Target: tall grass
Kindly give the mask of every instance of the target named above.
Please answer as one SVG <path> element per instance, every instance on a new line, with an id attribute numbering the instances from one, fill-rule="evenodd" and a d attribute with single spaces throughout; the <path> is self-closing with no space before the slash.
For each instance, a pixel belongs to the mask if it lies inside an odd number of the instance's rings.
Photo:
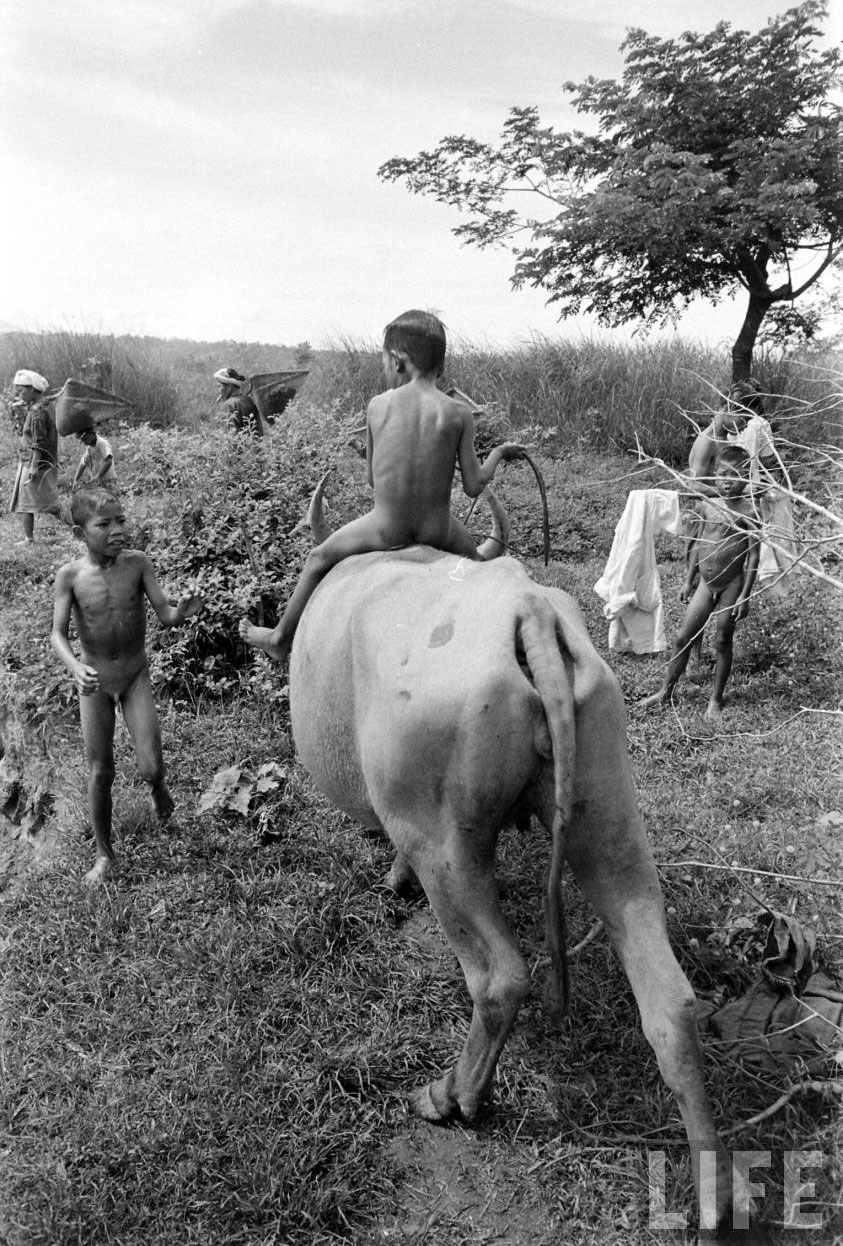
<path id="1" fill-rule="evenodd" d="M 135 418 L 159 426 L 195 424 L 207 417 L 217 398 L 217 387 L 213 380 L 214 370 L 231 364 L 247 375 L 306 366 L 310 348 L 306 342 L 294 348 L 266 344 L 229 341 L 200 343 L 179 339 L 113 335 L 99 332 L 61 329 L 0 334 L 0 382 L 8 387 L 17 368 L 32 368 L 46 377 L 52 389 L 59 389 L 68 377 L 85 378 L 85 361 L 95 357 L 105 366 L 106 386 L 133 405 Z"/>
<path id="2" fill-rule="evenodd" d="M 179 408 L 178 387 L 170 371 L 153 360 L 140 340 L 131 344 L 108 334 L 61 330 L 52 332 L 15 332 L 0 335 L 0 373 L 9 385 L 17 368 L 31 368 L 47 378 L 52 389 L 59 389 L 68 377 L 83 378 L 85 361 L 93 357 L 103 362 L 111 379 L 111 389 L 132 404 L 137 418 L 163 425 L 175 423 Z"/>
<path id="3" fill-rule="evenodd" d="M 700 343 L 680 340 L 619 345 L 593 339 L 576 342 L 538 337 L 525 346 L 493 351 L 459 343 L 448 354 L 442 386 L 456 386 L 489 412 L 505 417 L 514 429 L 539 426 L 559 447 L 627 451 L 639 443 L 650 453 L 672 463 L 683 463 L 697 426 L 707 424 L 729 386 L 728 361 L 722 352 Z M 759 359 L 758 373 L 771 415 L 786 417 L 791 441 L 842 443 L 843 399 L 840 383 L 843 361 L 839 354 L 786 357 L 769 354 Z M 318 354 L 306 393 L 316 405 L 332 406 L 341 416 L 362 415 L 369 398 L 383 388 L 380 347 L 343 338 L 332 351 Z"/>
<path id="4" fill-rule="evenodd" d="M 442 385 L 457 387 L 512 429 L 534 428 L 556 448 L 627 451 L 639 444 L 649 453 L 673 464 L 683 464 L 696 427 L 707 423 L 729 385 L 729 361 L 723 350 L 681 338 L 618 344 L 595 338 L 576 341 L 536 337 L 527 344 L 497 351 L 456 340 L 447 356 Z M 218 391 L 212 377 L 215 368 L 231 363 L 246 374 L 298 367 L 306 342 L 295 348 L 254 343 L 203 343 L 60 331 L 0 334 L 0 379 L 8 385 L 17 367 L 37 368 L 58 388 L 68 376 L 79 375 L 85 359 L 95 355 L 109 364 L 114 391 L 132 402 L 137 418 L 159 425 L 202 425 L 214 411 Z M 755 364 L 771 418 L 786 426 L 787 439 L 796 444 L 843 446 L 843 356 L 839 352 L 792 354 L 762 350 Z M 302 395 L 313 405 L 339 418 L 362 417 L 369 400 L 383 388 L 380 345 L 344 337 L 306 361 L 311 372 Z"/>

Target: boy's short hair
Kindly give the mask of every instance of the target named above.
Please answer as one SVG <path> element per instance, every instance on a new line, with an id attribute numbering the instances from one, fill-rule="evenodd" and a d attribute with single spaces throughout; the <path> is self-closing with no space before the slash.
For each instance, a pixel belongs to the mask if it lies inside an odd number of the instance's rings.
<path id="1" fill-rule="evenodd" d="M 78 490 L 72 496 L 70 506 L 70 513 L 74 525 L 81 527 L 93 516 L 100 513 L 105 509 L 106 505 L 113 504 L 117 499 L 115 492 L 102 485 L 89 485 Z"/>
<path id="2" fill-rule="evenodd" d="M 751 460 L 750 452 L 743 446 L 736 443 L 730 443 L 719 448 L 715 457 L 715 466 L 724 465 L 739 468 L 748 466 Z"/>
<path id="3" fill-rule="evenodd" d="M 416 309 L 412 309 L 402 314 L 387 325 L 384 331 L 383 349 L 387 351 L 394 350 L 405 353 L 412 363 L 424 373 L 435 372 L 438 377 L 443 371 L 446 348 L 446 336 L 445 327 L 441 320 L 431 313 Z"/>

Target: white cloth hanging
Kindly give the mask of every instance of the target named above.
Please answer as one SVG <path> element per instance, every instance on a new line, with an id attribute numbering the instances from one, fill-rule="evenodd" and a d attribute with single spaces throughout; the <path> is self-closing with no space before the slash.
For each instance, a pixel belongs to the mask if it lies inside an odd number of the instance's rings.
<path id="1" fill-rule="evenodd" d="M 604 600 L 603 615 L 610 621 L 608 641 L 609 648 L 640 654 L 662 652 L 667 648 L 663 611 L 660 576 L 656 565 L 654 536 L 657 531 L 663 531 L 679 536 L 683 534 L 678 493 L 668 489 L 643 489 L 630 491 L 622 516 L 616 526 L 610 554 L 602 576 L 594 586 L 594 591 Z"/>

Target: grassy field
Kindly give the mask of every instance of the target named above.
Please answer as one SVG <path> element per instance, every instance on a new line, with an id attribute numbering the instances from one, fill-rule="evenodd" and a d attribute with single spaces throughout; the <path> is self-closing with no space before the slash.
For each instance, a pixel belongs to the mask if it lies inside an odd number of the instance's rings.
<path id="1" fill-rule="evenodd" d="M 617 1246 L 685 1242 L 682 1230 L 655 1231 L 648 1221 L 648 1161 L 666 1165 L 666 1209 L 695 1219 L 689 1167 L 678 1113 L 657 1072 L 622 972 L 599 931 L 573 957 L 573 1017 L 560 1035 L 540 1009 L 545 960 L 541 898 L 549 845 L 537 829 L 502 837 L 499 875 L 506 908 L 537 981 L 498 1068 L 494 1101 L 475 1129 L 435 1129 L 408 1116 L 405 1092 L 445 1068 L 462 1044 L 470 1009 L 460 973 L 424 903 L 399 900 L 380 886 L 390 854 L 322 802 L 292 758 L 283 672 L 243 652 L 235 622 L 245 609 L 270 621 L 308 547 L 295 526 L 312 483 L 331 462 L 340 468 L 331 495 L 335 523 L 366 504 L 362 462 L 348 446 L 354 411 L 296 406 L 268 445 L 257 448 L 208 422 L 199 429 L 117 428 L 112 437 L 137 536 L 171 587 L 198 578 L 209 599 L 205 618 L 184 632 L 149 634 L 176 816 L 165 831 L 154 822 L 121 728 L 114 805 L 119 874 L 93 895 L 78 885 L 93 856 L 85 808 L 85 778 L 74 699 L 47 642 L 53 573 L 77 548 L 67 528 L 38 519 L 34 548 L 14 547 L 14 519 L 2 519 L 0 708 L 3 742 L 0 909 L 3 921 L 0 1141 L 0 1242 L 7 1246 L 113 1243 L 123 1246 L 327 1246 L 332 1243 L 456 1246 Z M 816 962 L 843 983 L 840 751 L 841 676 L 839 590 L 803 572 L 783 599 L 761 596 L 738 633 L 730 703 L 721 723 L 703 721 L 709 668 L 681 687 L 674 707 L 644 715 L 634 703 L 657 686 L 663 661 L 608 653 L 606 624 L 594 591 L 628 490 L 658 480 L 627 456 L 566 444 L 533 422 L 525 429 L 546 474 L 551 505 L 552 563 L 543 567 L 536 490 L 525 467 L 508 467 L 500 490 L 513 519 L 513 546 L 539 581 L 568 589 L 583 606 L 595 644 L 616 671 L 629 707 L 629 743 L 641 804 L 661 871 L 672 940 L 707 1012 L 739 997 L 758 976 L 763 912 L 783 911 L 817 932 Z M 840 1116 L 834 1044 L 767 1067 L 746 1062 L 705 1027 L 706 1068 L 718 1122 L 732 1147 L 770 1153 L 761 1208 L 773 1243 L 840 1239 Z M 782 1229 L 786 1152 L 821 1153 L 802 1211 L 822 1213 L 822 1234 Z M 675 538 L 658 538 L 669 631 L 679 623 L 683 549 Z M 571 946 L 592 932 L 592 918 L 573 884 L 567 889 Z M 828 463 L 803 461 L 802 487 L 828 502 Z M 840 542 L 828 541 L 822 566 L 840 578 Z M 1 488 L 10 483 L 12 440 L 3 430 Z M 828 535 L 821 518 L 806 515 L 799 525 L 817 541 Z M 793 1084 L 801 1089 L 771 1115 L 753 1124 Z M 75 457 L 64 445 L 64 479 Z"/>

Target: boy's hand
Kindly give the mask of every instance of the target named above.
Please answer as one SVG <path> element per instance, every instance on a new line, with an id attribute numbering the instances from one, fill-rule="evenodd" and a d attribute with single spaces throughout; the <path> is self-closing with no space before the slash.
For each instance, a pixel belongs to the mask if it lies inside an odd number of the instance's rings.
<path id="1" fill-rule="evenodd" d="M 504 443 L 499 447 L 500 459 L 503 461 L 510 461 L 525 457 L 528 453 L 525 447 L 517 443 Z"/>
<path id="2" fill-rule="evenodd" d="M 694 586 L 688 583 L 685 583 L 679 593 L 679 600 L 684 603 L 690 600 L 694 592 Z"/>
<path id="3" fill-rule="evenodd" d="M 182 597 L 177 603 L 176 608 L 180 621 L 185 621 L 199 613 L 204 608 L 205 598 L 200 592 Z"/>
<path id="4" fill-rule="evenodd" d="M 74 679 L 79 693 L 84 696 L 90 695 L 98 689 L 99 684 L 98 675 L 95 669 L 89 666 L 80 664 L 75 673 Z"/>
<path id="5" fill-rule="evenodd" d="M 735 622 L 741 621 L 747 616 L 749 603 L 748 600 L 742 600 L 735 603 L 732 610 L 732 617 Z"/>

